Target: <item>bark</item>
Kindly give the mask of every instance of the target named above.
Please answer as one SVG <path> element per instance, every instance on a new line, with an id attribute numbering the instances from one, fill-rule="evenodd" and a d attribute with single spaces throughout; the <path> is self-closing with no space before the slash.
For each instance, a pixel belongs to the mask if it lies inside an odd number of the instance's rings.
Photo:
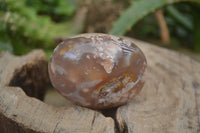
<path id="1" fill-rule="evenodd" d="M 131 39 L 136 45 L 142 49 L 147 59 L 148 66 L 144 76 L 145 76 L 145 84 L 141 92 L 138 96 L 126 105 L 117 108 L 100 111 L 93 110 L 71 104 L 68 106 L 57 107 L 43 102 L 41 97 L 44 97 L 45 89 L 49 85 L 47 73 L 47 62 L 43 52 L 41 51 L 34 51 L 25 56 L 17 57 L 7 53 L 0 54 L 0 133 L 15 133 L 44 132 L 53 133 L 62 132 L 66 133 L 81 132 L 105 133 L 120 132 L 130 133 L 153 132 L 168 132 L 173 133 L 182 132 L 180 133 L 189 132 L 195 133 L 200 131 L 200 113 L 199 109 L 200 103 L 200 63 L 195 61 L 188 57 L 179 53 L 152 45 L 138 40 Z"/>
<path id="2" fill-rule="evenodd" d="M 44 97 L 45 88 L 49 86 L 48 80 L 47 69 L 47 61 L 44 53 L 40 50 L 38 51 L 34 51 L 29 54 L 25 56 L 19 57 L 14 56 L 6 52 L 1 54 L 0 59 L 0 119 L 0 133 L 43 133 L 41 132 L 54 133 L 60 132 L 64 133 L 83 132 L 100 133 L 104 132 L 113 133 L 114 131 L 114 123 L 113 119 L 104 117 L 100 112 L 95 111 L 85 108 L 73 105 L 72 106 L 57 108 L 38 100 Z M 10 87 L 12 86 L 21 86 L 19 87 Z"/>
<path id="3" fill-rule="evenodd" d="M 177 133 L 178 132 L 185 133 L 189 132 L 194 133 L 200 132 L 199 128 L 200 128 L 200 75 L 200 63 L 195 61 L 188 57 L 179 53 L 148 44 L 140 41 L 134 40 L 134 41 L 142 50 L 145 54 L 147 61 L 148 66 L 145 75 L 145 84 L 140 94 L 132 101 L 126 105 L 118 108 L 117 113 L 117 119 L 119 127 L 121 132 L 135 133 L 148 132 L 148 133 L 163 132 Z"/>

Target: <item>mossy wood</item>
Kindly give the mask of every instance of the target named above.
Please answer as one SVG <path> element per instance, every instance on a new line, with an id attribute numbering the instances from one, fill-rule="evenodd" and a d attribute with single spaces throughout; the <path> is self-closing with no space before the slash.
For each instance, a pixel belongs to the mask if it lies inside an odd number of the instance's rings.
<path id="1" fill-rule="evenodd" d="M 18 57 L 12 55 L 6 52 L 0 54 L 0 133 L 13 133 L 18 132 L 22 133 L 37 132 L 39 133 L 44 132 L 53 133 L 62 132 L 66 133 L 81 132 L 106 133 L 123 132 L 134 133 L 149 132 L 169 132 L 173 133 L 182 132 L 199 132 L 200 124 L 200 63 L 197 62 L 186 56 L 179 53 L 162 48 L 143 42 L 137 40 L 133 40 L 143 51 L 147 59 L 148 66 L 145 75 L 145 79 L 146 81 L 144 87 L 139 95 L 129 103 L 116 109 L 116 112 L 112 110 L 108 111 L 102 111 L 103 113 L 74 105 L 63 107 L 56 107 L 43 102 L 42 100 L 45 94 L 45 90 L 49 85 L 47 70 L 47 62 L 44 53 L 40 50 L 36 50 L 24 56 Z"/>

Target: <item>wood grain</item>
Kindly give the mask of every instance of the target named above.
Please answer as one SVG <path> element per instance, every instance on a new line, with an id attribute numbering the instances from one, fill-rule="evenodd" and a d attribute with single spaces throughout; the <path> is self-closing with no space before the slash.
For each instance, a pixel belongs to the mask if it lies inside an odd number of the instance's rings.
<path id="1" fill-rule="evenodd" d="M 47 67 L 47 62 L 44 53 L 40 50 L 36 50 L 25 56 L 20 57 L 16 57 L 6 52 L 1 54 L 0 59 L 1 64 L 0 69 L 1 74 L 0 75 L 0 133 L 40 133 L 44 132 L 49 133 L 102 133 L 104 132 L 109 133 L 113 133 L 115 129 L 113 119 L 104 117 L 101 113 L 85 108 L 73 105 L 66 107 L 57 108 L 53 106 L 47 104 L 39 100 L 40 96 L 39 94 L 44 91 L 45 88 L 41 88 L 41 82 L 44 86 L 48 86 Z M 19 87 L 10 87 L 11 84 L 13 86 L 18 85 L 24 87 L 23 90 Z M 26 95 L 25 91 L 26 93 L 28 88 L 30 93 Z M 29 94 L 31 96 L 26 96 Z"/>
<path id="2" fill-rule="evenodd" d="M 41 101 L 44 97 L 45 89 L 49 84 L 47 72 L 47 62 L 44 53 L 40 50 L 34 51 L 27 55 L 18 57 L 12 55 L 8 53 L 1 53 L 0 58 L 0 133 L 40 133 L 44 132 L 51 133 L 123 133 L 153 133 L 158 132 L 175 133 L 179 132 L 184 133 L 199 133 L 200 131 L 200 63 L 195 61 L 184 55 L 171 50 L 162 48 L 140 41 L 132 39 L 143 51 L 147 59 L 148 66 L 144 77 L 146 82 L 140 94 L 133 100 L 127 104 L 113 110 L 107 110 L 102 112 L 89 109 L 70 104 L 66 106 L 59 107 L 48 104 Z M 53 98 L 57 97 L 48 97 Z"/>
<path id="3" fill-rule="evenodd" d="M 22 88 L 28 96 L 35 97 L 42 100 L 46 91 L 47 86 L 49 83 L 49 81 L 47 69 L 47 62 L 46 57 L 43 51 L 41 50 L 35 50 L 33 51 L 27 55 L 21 56 L 14 56 L 7 52 L 0 53 L 0 65 L 1 63 L 0 70 L 0 86 L 17 86 Z"/>
<path id="4" fill-rule="evenodd" d="M 30 132 L 34 132 L 61 133 L 89 133 L 87 132 L 96 133 L 101 133 L 105 132 L 112 133 L 114 132 L 114 121 L 110 118 L 106 118 L 98 112 L 84 108 L 76 106 L 72 106 L 67 108 L 63 107 L 64 108 L 57 108 L 50 105 L 44 103 L 35 98 L 31 98 L 25 95 L 21 88 L 13 87 L 5 87 L 1 88 L 0 99 L 0 119 L 0 132 L 2 133 L 7 132 L 5 133 L 25 132 L 23 133 Z"/>
<path id="5" fill-rule="evenodd" d="M 132 101 L 126 105 L 118 108 L 117 113 L 117 119 L 119 126 L 121 132 L 136 133 L 153 133 L 157 132 L 176 133 L 195 133 L 200 132 L 200 94 L 200 63 L 197 62 L 186 56 L 176 52 L 148 44 L 137 40 L 133 40 L 142 50 L 145 54 L 147 61 L 148 66 L 145 75 L 145 84 L 143 89 L 139 95 Z"/>

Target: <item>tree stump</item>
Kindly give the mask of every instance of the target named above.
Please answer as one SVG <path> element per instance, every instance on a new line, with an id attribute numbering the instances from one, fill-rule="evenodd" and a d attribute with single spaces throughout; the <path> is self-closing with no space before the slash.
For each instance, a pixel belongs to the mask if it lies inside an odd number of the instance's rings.
<path id="1" fill-rule="evenodd" d="M 145 54 L 147 61 L 148 67 L 145 76 L 145 83 L 144 87 L 140 93 L 136 98 L 126 105 L 118 108 L 117 112 L 116 117 L 119 128 L 121 132 L 136 133 L 159 133 L 163 132 L 170 133 L 195 133 L 200 132 L 200 63 L 195 61 L 188 57 L 179 53 L 155 46 L 149 44 L 141 41 L 133 40 L 142 50 Z"/>
<path id="2" fill-rule="evenodd" d="M 49 86 L 48 82 L 47 65 L 47 61 L 43 52 L 40 50 L 38 51 L 34 51 L 29 54 L 25 56 L 20 57 L 16 57 L 8 53 L 1 53 L 0 58 L 0 119 L 0 133 L 39 133 L 43 132 L 52 133 L 69 133 L 76 132 L 85 133 L 89 132 L 94 133 L 100 133 L 104 132 L 109 133 L 114 133 L 114 123 L 113 119 L 104 117 L 101 113 L 85 108 L 77 106 L 65 107 L 57 108 L 47 104 L 46 104 L 38 99 L 43 99 L 45 90 L 45 88 Z"/>
<path id="3" fill-rule="evenodd" d="M 49 81 L 47 71 L 47 61 L 44 54 L 41 50 L 36 50 L 24 56 L 18 57 L 12 55 L 6 52 L 0 54 L 0 133 L 30 133 L 39 133 L 44 132 L 51 133 L 55 133 L 59 132 L 64 133 L 69 133 L 74 132 L 79 133 L 85 133 L 89 132 L 94 133 L 123 133 L 160 132 L 180 133 L 189 132 L 195 133 L 200 131 L 200 63 L 197 62 L 186 56 L 176 52 L 162 48 L 140 41 L 131 39 L 137 45 L 142 49 L 147 59 L 148 66 L 145 75 L 145 84 L 138 96 L 126 105 L 114 109 L 102 110 L 93 110 L 71 104 L 70 106 L 55 107 L 42 101 L 44 97 L 46 88 L 49 86 Z"/>

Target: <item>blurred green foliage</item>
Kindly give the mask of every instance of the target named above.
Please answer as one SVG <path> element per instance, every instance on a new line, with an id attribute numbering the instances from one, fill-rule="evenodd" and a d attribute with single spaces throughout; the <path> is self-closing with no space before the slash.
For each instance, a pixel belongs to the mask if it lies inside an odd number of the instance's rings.
<path id="1" fill-rule="evenodd" d="M 159 33 L 155 19 L 155 17 L 151 15 L 148 14 L 150 14 L 157 10 L 157 9 L 162 8 L 165 14 L 165 18 L 167 22 L 171 35 L 171 44 L 179 42 L 178 43 L 183 45 L 187 42 L 187 47 L 191 48 L 198 52 L 200 52 L 200 32 L 199 28 L 200 23 L 199 18 L 200 20 L 200 10 L 199 12 L 200 6 L 200 0 L 179 0 L 180 1 L 174 0 L 149 0 L 148 2 L 145 0 L 134 0 L 130 6 L 122 13 L 120 17 L 115 23 L 113 27 L 110 31 L 111 34 L 120 35 L 126 35 L 124 34 L 131 32 L 129 31 L 137 32 L 133 34 L 136 34 L 143 38 L 148 36 L 148 38 L 154 36 L 154 38 L 159 36 Z M 182 1 L 186 2 L 188 1 L 188 3 L 180 4 L 173 4 L 175 3 L 182 2 Z M 192 44 L 194 45 L 189 45 Z"/>
<path id="2" fill-rule="evenodd" d="M 55 22 L 60 22 L 68 20 L 74 13 L 76 9 L 76 4 L 71 0 L 26 0 L 26 5 L 35 9 L 37 13 L 37 14 L 50 16 L 52 20 L 57 21 Z"/>
<path id="3" fill-rule="evenodd" d="M 56 45 L 53 40 L 56 37 L 61 36 L 65 36 L 80 33 L 79 26 L 74 26 L 74 21 L 72 21 L 78 6 L 77 3 L 81 1 L 77 0 L 0 0 L 0 51 L 7 50 L 15 54 L 24 54 L 35 48 L 40 48 L 44 49 L 47 55 L 49 56 Z M 153 13 L 158 9 L 162 8 L 162 10 L 170 32 L 171 38 L 171 44 L 180 47 L 185 46 L 194 50 L 200 53 L 200 0 L 147 0 L 113 0 L 113 4 L 118 2 L 122 2 L 125 9 L 110 31 L 111 34 L 122 35 L 129 35 L 132 37 L 137 37 L 141 39 L 145 38 L 159 40 L 160 33 L 157 22 Z M 100 6 L 103 9 L 104 8 Z"/>
<path id="4" fill-rule="evenodd" d="M 53 38 L 57 36 L 66 35 L 73 33 L 71 30 L 69 21 L 65 20 L 74 14 L 76 7 L 75 3 L 71 2 L 67 0 L 0 0 L 0 41 L 2 42 L 0 46 L 1 47 L 10 51 L 11 51 L 12 47 L 15 54 L 23 54 L 29 51 L 34 48 L 43 48 L 47 50 L 55 47 L 55 42 L 54 44 Z M 61 23 L 57 23 L 58 20 Z M 58 16 L 59 19 L 55 18 Z"/>

